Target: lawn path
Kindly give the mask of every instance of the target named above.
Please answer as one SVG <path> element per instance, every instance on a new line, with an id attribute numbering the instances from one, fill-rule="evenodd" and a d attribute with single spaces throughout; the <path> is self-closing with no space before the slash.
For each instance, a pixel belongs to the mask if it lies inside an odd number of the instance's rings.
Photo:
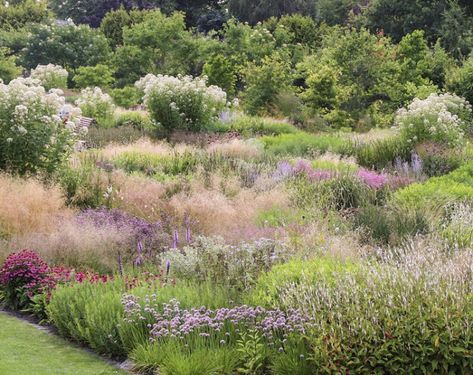
<path id="1" fill-rule="evenodd" d="M 128 374 L 115 368 L 96 356 L 70 344 L 61 338 L 40 330 L 28 323 L 0 311 L 0 375 L 123 375 Z"/>

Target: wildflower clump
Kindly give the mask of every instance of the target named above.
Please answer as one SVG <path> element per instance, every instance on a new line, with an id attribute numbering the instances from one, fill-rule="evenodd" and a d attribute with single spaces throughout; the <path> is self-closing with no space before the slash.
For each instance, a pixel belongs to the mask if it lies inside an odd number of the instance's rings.
<path id="1" fill-rule="evenodd" d="M 105 120 L 112 118 L 113 114 L 115 110 L 115 106 L 113 100 L 110 95 L 102 91 L 99 87 L 91 88 L 90 87 L 85 89 L 81 90 L 81 94 L 75 103 L 81 110 L 84 116 L 95 118 L 99 123 L 103 122 Z"/>
<path id="2" fill-rule="evenodd" d="M 40 81 L 42 86 L 47 90 L 55 88 L 63 89 L 67 88 L 67 84 L 68 74 L 67 70 L 57 65 L 52 64 L 42 65 L 41 64 L 31 71 L 30 78 L 36 79 Z"/>
<path id="3" fill-rule="evenodd" d="M 0 169 L 22 174 L 39 172 L 53 172 L 72 148 L 76 135 L 80 119 L 72 112 L 62 119 L 60 115 L 65 103 L 61 90 L 51 90 L 48 94 L 38 80 L 30 78 L 17 78 L 7 85 L 0 83 Z"/>
<path id="4" fill-rule="evenodd" d="M 400 129 L 401 133 L 408 143 L 414 145 L 423 141 L 433 141 L 446 144 L 452 147 L 460 146 L 464 142 L 465 134 L 471 127 L 471 119 L 472 107 L 466 100 L 453 94 L 446 93 L 441 95 L 435 94 L 431 94 L 426 100 L 416 99 L 407 107 L 399 110 L 396 116 L 396 124 Z"/>
<path id="5" fill-rule="evenodd" d="M 189 76 L 173 76 L 148 74 L 136 83 L 137 87 L 144 92 L 144 103 L 149 109 L 153 119 L 158 127 L 162 127 L 167 130 L 181 129 L 198 131 L 207 126 L 218 119 L 219 114 L 231 104 L 227 100 L 227 95 L 222 89 L 216 86 L 207 86 L 206 77 L 202 78 Z"/>

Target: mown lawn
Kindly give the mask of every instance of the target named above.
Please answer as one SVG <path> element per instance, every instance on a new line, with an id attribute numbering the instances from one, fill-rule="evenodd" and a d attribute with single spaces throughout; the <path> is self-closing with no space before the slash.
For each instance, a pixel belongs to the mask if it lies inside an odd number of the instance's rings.
<path id="1" fill-rule="evenodd" d="M 0 374 L 9 375 L 110 375 L 122 375 L 126 373 L 116 369 L 95 356 L 69 344 L 60 338 L 42 331 L 16 318 L 0 312 Z"/>

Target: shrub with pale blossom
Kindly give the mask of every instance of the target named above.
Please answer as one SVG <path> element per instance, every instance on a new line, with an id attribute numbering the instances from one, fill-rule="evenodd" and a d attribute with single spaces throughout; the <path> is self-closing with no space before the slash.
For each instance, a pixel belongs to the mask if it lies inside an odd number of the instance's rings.
<path id="1" fill-rule="evenodd" d="M 44 65 L 39 64 L 35 69 L 31 70 L 31 78 L 36 79 L 40 81 L 42 86 L 47 90 L 54 88 L 58 88 L 62 89 L 67 88 L 67 84 L 68 74 L 67 70 L 57 65 L 52 64 Z"/>
<path id="2" fill-rule="evenodd" d="M 415 99 L 409 106 L 398 111 L 396 118 L 396 124 L 400 129 L 402 134 L 408 143 L 413 144 L 424 141 L 429 140 L 441 143 L 445 143 L 453 147 L 457 146 L 463 143 L 465 137 L 465 133 L 471 128 L 472 122 L 471 116 L 472 110 L 471 105 L 464 99 L 453 94 L 446 93 L 441 95 L 435 94 L 431 94 L 426 100 Z"/>
<path id="3" fill-rule="evenodd" d="M 99 123 L 105 120 L 112 118 L 115 110 L 115 106 L 112 98 L 108 94 L 103 92 L 98 86 L 94 88 L 88 88 L 81 90 L 81 94 L 75 103 L 82 111 L 83 115 L 89 117 L 96 119 Z"/>
<path id="4" fill-rule="evenodd" d="M 67 116 L 61 118 L 60 113 L 65 104 L 65 100 L 60 90 L 53 90 L 47 93 L 38 80 L 27 78 L 19 78 L 12 81 L 7 85 L 0 83 L 0 169 L 7 170 L 22 174 L 29 173 L 34 173 L 39 171 L 50 172 L 54 171 L 71 149 L 74 141 L 79 122 L 73 111 L 69 111 Z"/>
<path id="5" fill-rule="evenodd" d="M 226 107 L 230 105 L 227 101 L 227 95 L 222 89 L 216 86 L 207 86 L 206 78 L 193 77 L 189 76 L 174 76 L 148 74 L 136 83 L 136 86 L 144 92 L 144 102 L 148 107 L 157 126 L 165 128 L 166 130 L 183 129 L 197 131 L 217 120 L 219 115 Z"/>

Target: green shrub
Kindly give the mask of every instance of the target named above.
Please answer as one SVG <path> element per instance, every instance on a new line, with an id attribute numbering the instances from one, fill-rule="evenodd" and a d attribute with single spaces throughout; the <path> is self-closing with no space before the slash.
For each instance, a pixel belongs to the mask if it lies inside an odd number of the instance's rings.
<path id="1" fill-rule="evenodd" d="M 110 90 L 110 94 L 116 104 L 121 107 L 128 108 L 132 107 L 136 105 L 140 102 L 141 98 L 141 93 L 136 87 L 132 86 L 127 86 L 123 88 L 118 88 Z"/>
<path id="2" fill-rule="evenodd" d="M 291 82 L 291 69 L 287 56 L 281 56 L 278 52 L 271 56 L 267 56 L 263 58 L 260 65 L 253 63 L 249 63 L 243 71 L 243 75 L 246 87 L 243 95 L 244 105 L 249 114 L 254 115 L 274 112 L 274 109 L 278 94 L 289 89 Z"/>
<path id="3" fill-rule="evenodd" d="M 269 119 L 253 116 L 239 116 L 230 124 L 230 130 L 238 132 L 244 136 L 247 137 L 262 135 L 274 136 L 284 134 L 293 134 L 298 132 L 298 129 L 292 125 L 286 122 Z"/>
<path id="4" fill-rule="evenodd" d="M 114 82 L 113 73 L 114 73 L 112 69 L 106 65 L 102 64 L 99 64 L 94 66 L 84 66 L 77 69 L 73 78 L 75 85 L 79 88 L 83 89 L 89 87 L 102 87 L 100 88 L 108 87 Z"/>
<path id="5" fill-rule="evenodd" d="M 339 211 L 348 210 L 361 207 L 371 203 L 372 204 L 380 203 L 384 201 L 386 192 L 385 188 L 377 190 L 372 189 L 357 178 L 348 173 L 345 173 L 335 177 L 319 181 L 314 181 L 304 177 L 299 177 L 292 181 L 290 185 L 291 191 L 291 197 L 295 205 L 302 209 L 309 209 L 317 208 L 325 210 L 335 210 Z"/>
<path id="6" fill-rule="evenodd" d="M 142 132 L 152 129 L 152 124 L 147 113 L 143 112 L 133 111 L 129 111 L 127 112 L 119 113 L 115 120 L 115 127 L 126 126 L 130 126 Z"/>
<path id="7" fill-rule="evenodd" d="M 213 56 L 204 64 L 203 69 L 203 73 L 208 79 L 208 83 L 222 88 L 227 94 L 232 95 L 235 93 L 235 87 L 237 80 L 237 76 L 235 67 L 228 58 L 220 54 Z"/>
<path id="8" fill-rule="evenodd" d="M 47 90 L 53 89 L 54 88 L 63 89 L 67 88 L 68 71 L 60 66 L 51 64 L 45 65 L 39 65 L 34 69 L 32 69 L 30 74 L 31 78 L 40 80 L 42 86 Z"/>
<path id="9" fill-rule="evenodd" d="M 394 194 L 394 199 L 402 205 L 410 206 L 419 208 L 445 204 L 454 202 L 469 201 L 473 201 L 473 163 L 469 162 L 462 167 L 446 175 L 439 177 L 435 177 L 430 179 L 424 183 L 416 183 L 398 191 Z"/>
<path id="10" fill-rule="evenodd" d="M 119 326 L 123 319 L 123 307 L 121 303 L 121 296 L 125 291 L 125 283 L 120 279 L 104 283 L 100 282 L 93 283 L 85 282 L 78 284 L 59 286 L 53 293 L 47 309 L 49 317 L 61 335 L 86 344 L 99 353 L 117 357 L 126 355 L 120 339 Z"/>
<path id="11" fill-rule="evenodd" d="M 107 94 L 103 92 L 98 86 L 94 88 L 87 88 L 81 91 L 80 95 L 74 103 L 81 109 L 84 116 L 96 119 L 98 124 L 104 127 L 110 127 L 113 123 L 113 118 L 115 107 L 112 98 Z"/>
<path id="12" fill-rule="evenodd" d="M 472 350 L 470 344 L 473 334 L 469 328 L 472 318 L 470 313 L 473 301 L 469 296 L 471 275 L 468 270 L 471 265 L 471 255 L 457 259 L 439 255 L 440 250 L 405 247 L 393 260 L 386 259 L 387 264 L 358 265 L 358 272 L 341 272 L 321 274 L 315 282 L 309 278 L 298 283 L 287 283 L 279 289 L 273 305 L 284 309 L 297 306 L 314 318 L 313 325 L 304 338 L 300 338 L 293 344 L 288 340 L 288 345 L 305 345 L 304 354 L 314 373 L 331 373 L 338 372 L 358 374 L 390 373 L 394 370 L 408 373 L 467 374 L 473 363 Z M 260 293 L 265 297 L 265 289 Z"/>
<path id="13" fill-rule="evenodd" d="M 389 139 L 372 141 L 364 144 L 353 144 L 352 151 L 353 154 L 356 158 L 358 164 L 368 168 L 372 168 L 380 170 L 393 164 L 396 158 L 400 158 L 404 160 L 410 157 L 412 146 L 408 144 L 405 140 L 400 137 L 387 138 Z"/>
<path id="14" fill-rule="evenodd" d="M 446 86 L 449 91 L 453 92 L 458 95 L 464 97 L 468 102 L 473 103 L 473 56 L 471 56 L 460 66 L 451 68 L 446 78 Z"/>
<path id="15" fill-rule="evenodd" d="M 285 285 L 298 284 L 302 282 L 317 283 L 318 279 L 331 280 L 333 275 L 337 273 L 355 272 L 357 268 L 356 264 L 350 262 L 328 257 L 322 257 L 309 260 L 301 260 L 295 259 L 283 264 L 275 266 L 268 272 L 259 277 L 255 287 L 248 296 L 248 302 L 255 305 L 270 307 L 278 306 L 279 293 L 281 288 L 285 287 Z"/>
<path id="16" fill-rule="evenodd" d="M 433 141 L 453 147 L 457 147 L 463 144 L 465 140 L 465 133 L 469 133 L 472 126 L 471 106 L 466 100 L 455 95 L 446 93 L 440 95 L 436 94 L 432 94 L 425 100 L 416 99 L 406 108 L 399 110 L 396 116 L 396 124 L 400 127 L 401 135 L 409 144 L 414 145 L 424 141 Z"/>
<path id="17" fill-rule="evenodd" d="M 66 203 L 68 205 L 77 207 L 82 209 L 89 208 L 97 208 L 108 204 L 109 202 L 105 194 L 109 185 L 105 173 L 95 165 L 96 161 L 94 157 L 84 160 L 77 166 L 68 165 L 61 169 L 58 174 L 59 183 L 64 191 Z"/>
<path id="18" fill-rule="evenodd" d="M 71 115 L 65 126 L 62 120 L 57 116 L 63 106 L 62 98 L 57 96 L 55 92 L 47 95 L 43 87 L 33 85 L 30 79 L 19 78 L 12 81 L 7 85 L 0 83 L 0 170 L 7 170 L 11 172 L 21 174 L 42 172 L 47 173 L 53 173 L 64 161 L 72 150 L 77 135 L 75 131 L 78 118 Z"/>
<path id="19" fill-rule="evenodd" d="M 10 53 L 8 49 L 2 47 L 0 50 L 0 78 L 4 83 L 8 84 L 12 80 L 20 75 L 21 70 L 16 64 L 16 56 L 10 56 Z"/>
<path id="20" fill-rule="evenodd" d="M 432 228 L 437 213 L 433 208 L 430 210 L 412 209 L 408 207 L 389 205 L 386 207 L 381 207 L 370 205 L 363 207 L 356 213 L 353 221 L 355 228 L 364 230 L 365 240 L 376 244 L 385 245 L 399 245 L 406 239 L 421 234 L 428 234 Z"/>
<path id="21" fill-rule="evenodd" d="M 172 175 L 185 174 L 192 172 L 196 167 L 198 160 L 192 153 L 188 152 L 181 154 L 177 154 L 170 156 L 165 156 L 149 152 L 135 151 L 129 151 L 122 153 L 114 159 L 114 164 L 118 167 L 123 169 L 127 172 L 130 173 L 138 171 L 148 174 L 159 174 L 159 173 Z"/>
<path id="22" fill-rule="evenodd" d="M 265 136 L 261 138 L 261 140 L 267 152 L 271 154 L 285 156 L 283 155 L 304 156 L 313 153 L 322 153 L 330 151 L 337 153 L 346 153 L 350 146 L 349 142 L 339 136 L 327 134 L 311 134 L 302 132 L 291 134 L 283 134 L 276 136 Z"/>
<path id="23" fill-rule="evenodd" d="M 145 92 L 144 102 L 148 107 L 157 129 L 161 127 L 168 131 L 171 131 L 179 129 L 184 130 L 199 131 L 209 126 L 216 121 L 219 115 L 228 105 L 226 93 L 221 89 L 215 86 L 208 86 L 204 78 L 194 78 L 190 76 L 180 76 L 176 77 L 160 75 L 156 76 L 149 74 L 136 83 L 137 87 Z"/>

